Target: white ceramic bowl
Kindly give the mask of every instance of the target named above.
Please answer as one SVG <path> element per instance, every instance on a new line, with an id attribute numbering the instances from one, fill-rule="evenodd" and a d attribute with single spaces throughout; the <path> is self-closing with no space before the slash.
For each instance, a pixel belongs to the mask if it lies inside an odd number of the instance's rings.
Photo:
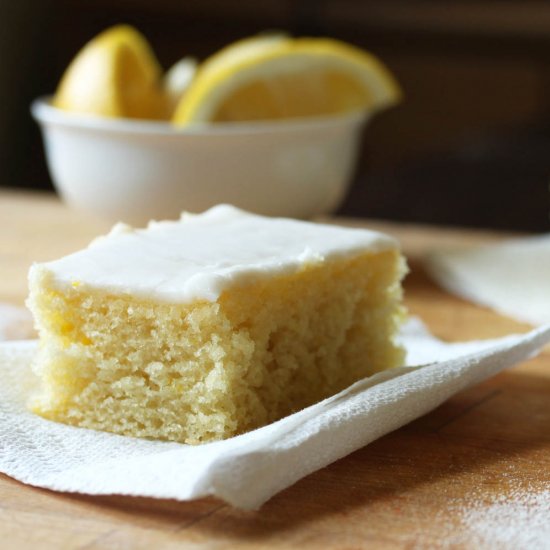
<path id="1" fill-rule="evenodd" d="M 151 219 L 176 218 L 181 211 L 200 212 L 218 203 L 228 203 L 259 214 L 303 218 L 333 212 L 344 198 L 355 166 L 362 128 L 369 117 L 364 112 L 323 118 L 254 123 L 230 123 L 203 125 L 182 129 L 173 128 L 169 123 L 119 119 L 111 119 L 68 113 L 51 106 L 47 97 L 33 102 L 32 112 L 42 129 L 49 171 L 57 189 L 68 203 L 112 221 L 122 220 L 134 224 L 142 224 Z"/>

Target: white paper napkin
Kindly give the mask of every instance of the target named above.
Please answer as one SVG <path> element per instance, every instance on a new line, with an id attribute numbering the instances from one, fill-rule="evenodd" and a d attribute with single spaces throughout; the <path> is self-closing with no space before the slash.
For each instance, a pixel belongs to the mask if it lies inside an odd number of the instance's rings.
<path id="1" fill-rule="evenodd" d="M 33 321 L 31 313 L 27 309 L 9 304 L 0 302 L 0 341 L 7 340 L 20 340 L 35 337 L 35 332 L 33 326 Z"/>
<path id="2" fill-rule="evenodd" d="M 425 366 L 393 369 L 358 382 L 337 395 L 263 428 L 225 441 L 197 446 L 137 439 L 72 427 L 45 420 L 26 411 L 24 402 L 37 383 L 28 367 L 37 342 L 5 342 L 0 347 L 0 471 L 28 484 L 55 490 L 95 494 L 118 494 L 187 500 L 214 495 L 237 507 L 248 509 L 256 509 L 275 494 L 312 472 L 321 468 L 433 409 L 455 393 L 501 370 L 533 355 L 550 340 L 550 325 L 523 335 L 463 344 L 444 344 L 428 334 L 419 321 L 413 320 L 406 325 L 401 337 L 408 348 L 408 364 L 431 363 Z"/>
<path id="3" fill-rule="evenodd" d="M 426 258 L 426 266 L 429 272 L 442 287 L 459 296 L 490 308 L 521 321 L 537 325 L 550 322 L 550 234 L 535 237 L 511 240 L 500 244 L 435 251 Z"/>

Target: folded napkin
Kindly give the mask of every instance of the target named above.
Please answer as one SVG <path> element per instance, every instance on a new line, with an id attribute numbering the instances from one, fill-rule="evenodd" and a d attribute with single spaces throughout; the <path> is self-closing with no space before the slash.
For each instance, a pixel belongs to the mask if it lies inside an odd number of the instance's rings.
<path id="1" fill-rule="evenodd" d="M 536 237 L 510 240 L 500 244 L 435 251 L 426 258 L 426 266 L 428 271 L 441 286 L 459 296 L 495 310 L 518 320 L 536 325 L 550 323 L 550 234 Z"/>
<path id="2" fill-rule="evenodd" d="M 336 395 L 270 425 L 228 440 L 197 446 L 138 439 L 73 427 L 48 421 L 30 413 L 25 408 L 25 401 L 38 383 L 28 367 L 37 346 L 35 341 L 0 343 L 0 471 L 25 483 L 49 489 L 90 494 L 117 494 L 188 500 L 213 495 L 243 509 L 256 509 L 275 494 L 312 472 L 323 467 L 435 408 L 453 394 L 501 370 L 533 355 L 550 340 L 550 324 L 524 335 L 460 344 L 446 344 L 430 336 L 418 320 L 410 320 L 400 337 L 408 349 L 408 365 L 426 365 L 396 368 L 360 381 Z"/>

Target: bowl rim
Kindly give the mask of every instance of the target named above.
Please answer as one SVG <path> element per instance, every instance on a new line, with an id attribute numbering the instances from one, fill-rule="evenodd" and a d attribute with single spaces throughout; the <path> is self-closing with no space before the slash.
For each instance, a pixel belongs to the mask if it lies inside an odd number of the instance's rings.
<path id="1" fill-rule="evenodd" d="M 213 136 L 211 135 L 254 134 L 310 130 L 339 126 L 359 125 L 366 122 L 373 114 L 366 110 L 353 111 L 344 114 L 270 121 L 231 122 L 217 123 L 197 123 L 180 129 L 166 121 L 157 121 L 137 119 L 103 117 L 89 114 L 68 112 L 51 105 L 52 96 L 41 96 L 33 101 L 30 108 L 33 118 L 40 124 L 82 129 L 87 129 L 118 133 L 146 134 L 170 136 L 192 135 Z"/>

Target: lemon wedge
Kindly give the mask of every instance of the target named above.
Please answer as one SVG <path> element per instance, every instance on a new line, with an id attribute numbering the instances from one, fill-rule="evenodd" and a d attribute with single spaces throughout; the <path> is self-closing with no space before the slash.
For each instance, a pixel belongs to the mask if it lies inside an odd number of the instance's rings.
<path id="1" fill-rule="evenodd" d="M 386 67 L 372 54 L 337 40 L 304 38 L 294 39 L 278 35 L 246 39 L 229 46 L 205 61 L 201 66 L 175 111 L 172 122 L 181 126 L 194 123 L 285 119 L 289 118 L 330 115 L 359 110 L 377 111 L 398 102 L 401 96 L 399 85 Z"/>
<path id="2" fill-rule="evenodd" d="M 150 119 L 163 118 L 167 113 L 167 100 L 160 84 L 162 72 L 153 52 L 145 38 L 135 29 L 126 25 L 118 25 L 103 32 L 89 42 L 77 55 L 64 73 L 53 100 L 54 106 L 68 111 L 112 117 L 146 118 Z"/>
<path id="3" fill-rule="evenodd" d="M 174 111 L 194 77 L 197 69 L 197 62 L 195 58 L 191 57 L 184 57 L 173 65 L 164 75 L 162 81 L 162 85 L 171 113 Z"/>

